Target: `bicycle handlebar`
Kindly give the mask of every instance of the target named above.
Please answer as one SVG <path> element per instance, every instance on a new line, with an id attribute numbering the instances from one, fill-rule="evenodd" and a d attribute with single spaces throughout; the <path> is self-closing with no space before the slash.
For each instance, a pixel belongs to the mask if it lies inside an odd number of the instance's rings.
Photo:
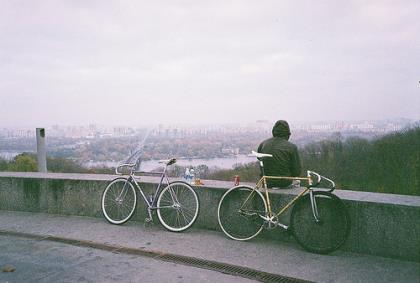
<path id="1" fill-rule="evenodd" d="M 124 163 L 126 164 L 121 164 L 116 167 L 115 172 L 117 175 L 121 175 L 124 173 L 120 172 L 119 173 L 119 169 L 120 169 L 124 167 L 134 168 L 133 167 L 137 165 L 134 163 Z"/>
<path id="2" fill-rule="evenodd" d="M 318 178 L 317 179 L 315 183 L 311 183 L 310 186 L 313 187 L 317 186 L 321 181 L 321 175 L 313 171 L 307 170 L 307 176 L 312 182 L 312 175 L 314 175 Z"/>
<path id="3" fill-rule="evenodd" d="M 314 184 L 310 184 L 310 187 L 315 187 L 319 185 L 322 180 L 323 179 L 327 181 L 331 184 L 330 192 L 332 192 L 335 188 L 335 182 L 330 179 L 319 174 L 313 171 L 308 170 L 307 173 L 307 177 L 312 179 L 311 176 L 311 175 L 315 175 L 317 178 L 316 182 Z"/>

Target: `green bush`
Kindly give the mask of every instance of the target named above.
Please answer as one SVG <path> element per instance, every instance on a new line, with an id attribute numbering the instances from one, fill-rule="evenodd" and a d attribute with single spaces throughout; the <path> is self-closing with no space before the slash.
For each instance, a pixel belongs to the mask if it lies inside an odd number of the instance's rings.
<path id="1" fill-rule="evenodd" d="M 13 161 L 8 164 L 7 169 L 8 171 L 23 172 L 36 172 L 37 170 L 37 163 L 35 159 L 32 154 L 24 153 L 17 155 L 13 160 Z"/>

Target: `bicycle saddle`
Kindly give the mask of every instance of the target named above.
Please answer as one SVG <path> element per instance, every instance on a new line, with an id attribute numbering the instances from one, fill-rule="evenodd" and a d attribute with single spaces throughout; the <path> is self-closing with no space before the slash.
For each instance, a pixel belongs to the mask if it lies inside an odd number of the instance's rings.
<path id="1" fill-rule="evenodd" d="M 258 158 L 271 157 L 272 157 L 274 156 L 270 154 L 260 153 L 253 151 L 251 152 L 251 156 L 254 156 Z"/>

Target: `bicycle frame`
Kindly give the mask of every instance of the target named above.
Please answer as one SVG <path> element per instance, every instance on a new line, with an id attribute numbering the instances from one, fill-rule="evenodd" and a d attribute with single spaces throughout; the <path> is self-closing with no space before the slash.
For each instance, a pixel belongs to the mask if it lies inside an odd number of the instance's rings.
<path id="1" fill-rule="evenodd" d="M 148 199 L 143 190 L 139 184 L 136 180 L 134 175 L 130 175 L 128 179 L 130 182 L 134 183 L 148 207 L 151 209 L 156 209 L 155 202 L 156 204 L 157 197 L 160 192 L 163 188 L 162 184 L 169 184 L 169 180 L 167 177 L 165 172 L 159 172 L 155 174 L 159 174 L 161 178 L 159 183 L 153 194 L 153 195 L 152 199 Z M 150 174 L 149 172 L 136 172 L 139 173 L 145 173 Z M 165 183 L 162 181 L 166 180 L 166 182 Z"/>
<path id="2" fill-rule="evenodd" d="M 311 189 L 312 179 L 310 176 L 306 177 L 289 177 L 269 176 L 265 176 L 265 175 L 261 177 L 261 178 L 257 183 L 255 187 L 258 190 L 263 190 L 264 195 L 263 193 L 265 199 L 267 203 L 268 215 L 270 217 L 278 217 L 281 215 L 299 199 Z M 301 192 L 278 212 L 274 214 L 272 210 L 272 208 L 269 195 L 269 190 L 267 186 L 267 180 L 270 180 L 268 179 L 277 180 L 281 180 L 279 179 L 288 180 L 300 180 L 309 182 L 309 186 L 303 188 L 305 189 Z"/>
<path id="3" fill-rule="evenodd" d="M 268 210 L 266 215 L 259 215 L 262 219 L 266 221 L 271 228 L 271 224 L 282 227 L 287 230 L 289 227 L 283 224 L 278 221 L 278 217 L 286 211 L 297 201 L 307 193 L 309 192 L 310 198 L 311 207 L 314 218 L 316 222 L 319 222 L 320 220 L 315 198 L 313 194 L 313 187 L 317 186 L 320 182 L 322 178 L 328 181 L 332 184 L 331 193 L 335 188 L 335 183 L 331 180 L 316 173 L 312 171 L 307 171 L 307 177 L 296 177 L 274 176 L 269 176 L 263 175 L 257 183 L 254 190 L 262 191 L 262 194 L 267 204 L 267 210 Z M 301 192 L 295 197 L 276 213 L 273 212 L 270 200 L 269 191 L 267 184 L 267 180 L 271 180 L 269 179 L 277 180 L 281 179 L 286 180 L 299 180 L 308 182 L 308 186 L 304 188 L 302 192 Z M 248 200 L 253 194 L 252 192 L 245 201 L 241 208 L 246 204 Z M 315 183 L 312 178 L 312 174 L 318 177 Z"/>
<path id="4" fill-rule="evenodd" d="M 135 171 L 134 168 L 136 164 L 122 164 L 117 167 L 115 171 L 119 176 L 123 174 L 118 170 L 121 168 L 126 167 L 130 168 L 129 177 L 128 175 L 127 182 L 122 189 L 120 196 L 117 198 L 121 198 L 123 193 L 126 192 L 125 187 L 128 182 L 134 184 L 137 189 L 140 193 L 146 205 L 150 220 L 152 219 L 152 215 L 151 210 L 155 210 L 159 208 L 156 205 L 157 197 L 161 192 L 164 187 L 169 184 L 169 179 L 166 173 L 168 165 L 172 164 L 170 159 L 169 163 L 165 163 L 164 171 L 160 172 L 153 172 L 139 171 Z M 161 177 L 158 185 L 154 191 L 153 195 L 152 195 L 151 199 L 148 198 L 139 184 L 136 179 L 136 174 L 150 175 L 151 176 L 155 175 Z M 176 196 L 172 195 L 173 199 Z"/>

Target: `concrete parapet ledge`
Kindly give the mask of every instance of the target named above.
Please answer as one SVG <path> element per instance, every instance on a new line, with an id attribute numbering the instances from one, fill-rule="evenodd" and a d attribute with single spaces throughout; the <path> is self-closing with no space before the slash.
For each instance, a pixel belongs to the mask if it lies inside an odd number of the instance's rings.
<path id="1" fill-rule="evenodd" d="M 420 223 L 418 219 L 420 212 L 420 197 L 352 191 L 344 191 L 336 190 L 336 194 L 343 199 L 351 215 L 352 223 L 350 237 L 342 249 L 346 251 L 414 261 L 419 261 L 420 241 Z M 108 182 L 117 176 L 115 175 L 90 174 L 0 172 L 0 210 L 40 212 L 55 214 L 102 217 L 101 206 L 101 195 Z M 204 186 L 195 187 L 200 199 L 201 209 L 195 227 L 213 230 L 220 230 L 217 220 L 217 205 L 223 193 L 232 186 L 234 182 L 228 182 L 209 180 L 203 180 Z M 274 208 L 279 207 L 298 193 L 299 189 L 291 190 L 273 190 L 272 197 Z M 260 237 L 268 239 L 279 239 L 287 242 L 294 241 L 288 233 L 276 229 L 271 231 L 264 231 Z M 145 176 L 139 179 L 147 192 L 151 191 L 159 179 L 155 177 Z M 146 212 L 143 202 L 139 200 L 137 210 L 132 219 L 143 222 L 146 216 Z"/>

